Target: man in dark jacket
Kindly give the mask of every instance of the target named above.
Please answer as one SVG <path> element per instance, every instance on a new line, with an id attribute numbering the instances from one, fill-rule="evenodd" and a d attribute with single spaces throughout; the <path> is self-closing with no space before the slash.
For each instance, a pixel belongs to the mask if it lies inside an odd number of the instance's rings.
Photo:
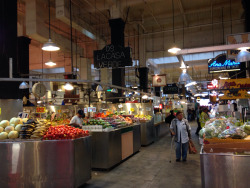
<path id="1" fill-rule="evenodd" d="M 167 123 L 170 127 L 171 121 L 175 118 L 176 118 L 172 109 L 170 112 L 170 115 L 169 116 L 165 118 L 165 123 Z"/>

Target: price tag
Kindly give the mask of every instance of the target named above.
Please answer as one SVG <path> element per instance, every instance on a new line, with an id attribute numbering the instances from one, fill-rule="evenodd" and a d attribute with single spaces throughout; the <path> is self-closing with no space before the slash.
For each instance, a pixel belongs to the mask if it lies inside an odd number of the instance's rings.
<path id="1" fill-rule="evenodd" d="M 19 112 L 18 115 L 18 117 L 23 118 L 29 118 L 29 113 L 21 112 Z"/>
<path id="2" fill-rule="evenodd" d="M 93 112 L 93 111 L 92 107 L 88 107 L 88 112 Z"/>
<path id="3" fill-rule="evenodd" d="M 0 116 L 1 114 L 1 107 L 0 109 Z"/>
<path id="4" fill-rule="evenodd" d="M 87 113 L 87 108 L 84 108 L 84 113 Z"/>
<path id="5" fill-rule="evenodd" d="M 130 111 L 133 112 L 135 111 L 134 108 L 131 108 Z"/>
<path id="6" fill-rule="evenodd" d="M 46 112 L 46 108 L 44 107 L 36 107 L 36 113 L 45 113 Z"/>
<path id="7" fill-rule="evenodd" d="M 92 112 L 96 112 L 96 107 L 93 107 L 92 110 Z"/>

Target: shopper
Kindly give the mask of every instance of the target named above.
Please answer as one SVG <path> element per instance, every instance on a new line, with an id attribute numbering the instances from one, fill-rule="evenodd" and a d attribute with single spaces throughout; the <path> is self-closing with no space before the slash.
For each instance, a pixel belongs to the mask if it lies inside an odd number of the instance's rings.
<path id="1" fill-rule="evenodd" d="M 190 134 L 191 128 L 187 120 L 183 118 L 183 113 L 179 111 L 179 112 L 176 113 L 176 118 L 172 120 L 170 127 L 171 134 L 176 137 L 173 139 L 175 140 L 176 150 L 176 162 L 180 162 L 182 156 L 182 161 L 185 162 L 186 162 L 187 158 L 188 144 L 190 138 L 191 140 L 191 136 Z"/>
<path id="2" fill-rule="evenodd" d="M 206 108 L 204 108 L 200 116 L 200 124 L 202 129 L 204 127 L 207 120 L 209 120 L 208 109 Z"/>
<path id="3" fill-rule="evenodd" d="M 174 112 L 172 109 L 170 112 L 170 115 L 165 118 L 165 123 L 166 123 L 170 126 L 171 123 L 174 118 L 176 118 L 174 114 Z"/>
<path id="4" fill-rule="evenodd" d="M 199 135 L 199 131 L 201 130 L 200 117 L 202 111 L 201 108 L 199 108 L 196 110 L 197 124 L 198 126 L 195 134 L 198 135 Z"/>
<path id="5" fill-rule="evenodd" d="M 75 127 L 82 128 L 83 122 L 82 118 L 86 117 L 85 116 L 83 110 L 79 109 L 81 110 L 78 110 L 77 114 L 71 119 L 70 124 L 70 125 Z"/>

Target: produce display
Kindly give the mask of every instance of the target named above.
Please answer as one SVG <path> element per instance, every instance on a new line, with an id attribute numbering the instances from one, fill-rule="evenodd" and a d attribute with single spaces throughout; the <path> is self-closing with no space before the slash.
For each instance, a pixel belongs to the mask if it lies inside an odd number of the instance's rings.
<path id="1" fill-rule="evenodd" d="M 72 127 L 65 125 L 58 125 L 59 121 L 60 122 L 68 123 L 68 120 L 62 120 L 52 121 L 52 122 L 46 119 L 37 120 L 16 118 L 15 117 L 10 120 L 11 121 L 6 120 L 2 120 L 0 123 L 0 140 L 11 139 L 18 139 L 16 138 L 23 139 L 47 139 L 51 140 L 60 139 L 73 139 L 88 135 L 88 131 L 84 131 L 80 129 L 76 129 Z M 63 132 L 63 136 L 62 138 L 62 134 Z"/>
<path id="2" fill-rule="evenodd" d="M 67 125 L 59 125 L 57 126 L 50 126 L 49 128 L 43 137 L 44 140 L 53 140 L 70 139 L 74 139 L 89 135 L 89 132 L 81 129 L 72 127 Z"/>
<path id="3" fill-rule="evenodd" d="M 134 122 L 139 121 L 149 121 L 153 118 L 152 117 L 151 115 L 135 115 L 133 120 Z"/>
<path id="4" fill-rule="evenodd" d="M 213 118 L 206 122 L 205 127 L 201 129 L 199 133 L 200 137 L 201 138 L 205 138 L 210 139 L 215 138 L 226 139 L 224 138 L 240 139 L 244 139 L 250 132 L 250 122 L 246 122 L 243 126 L 242 124 L 239 120 L 235 120 L 237 119 L 230 117 L 228 118 L 222 117 L 218 118 Z"/>

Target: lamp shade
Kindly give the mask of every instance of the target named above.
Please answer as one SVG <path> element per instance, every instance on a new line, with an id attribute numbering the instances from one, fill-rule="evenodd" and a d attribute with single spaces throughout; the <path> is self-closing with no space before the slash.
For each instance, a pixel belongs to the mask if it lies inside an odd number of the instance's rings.
<path id="1" fill-rule="evenodd" d="M 65 90 L 73 90 L 75 88 L 68 82 L 67 82 L 64 87 Z"/>
<path id="2" fill-rule="evenodd" d="M 48 41 L 49 42 L 47 42 L 43 45 L 42 50 L 47 51 L 57 51 L 61 49 L 54 43 L 53 43 L 51 39 L 48 40 Z"/>
<path id="3" fill-rule="evenodd" d="M 245 50 L 241 50 L 236 57 L 236 62 L 245 62 L 250 61 L 250 53 L 249 52 Z"/>
<path id="4" fill-rule="evenodd" d="M 19 85 L 19 89 L 28 89 L 29 87 L 28 83 L 27 82 L 23 82 Z"/>
<path id="5" fill-rule="evenodd" d="M 110 91 L 113 93 L 118 93 L 118 90 L 115 88 L 114 88 Z"/>
<path id="6" fill-rule="evenodd" d="M 169 53 L 175 54 L 179 51 L 181 50 L 181 49 L 175 46 L 169 49 L 168 50 Z"/>
<path id="7" fill-rule="evenodd" d="M 51 60 L 49 60 L 49 61 L 44 64 L 51 67 L 56 65 L 56 63 Z"/>
<path id="8" fill-rule="evenodd" d="M 96 87 L 96 91 L 103 91 L 103 89 L 101 85 L 99 85 Z M 111 92 L 112 92 L 112 91 L 111 90 Z"/>

